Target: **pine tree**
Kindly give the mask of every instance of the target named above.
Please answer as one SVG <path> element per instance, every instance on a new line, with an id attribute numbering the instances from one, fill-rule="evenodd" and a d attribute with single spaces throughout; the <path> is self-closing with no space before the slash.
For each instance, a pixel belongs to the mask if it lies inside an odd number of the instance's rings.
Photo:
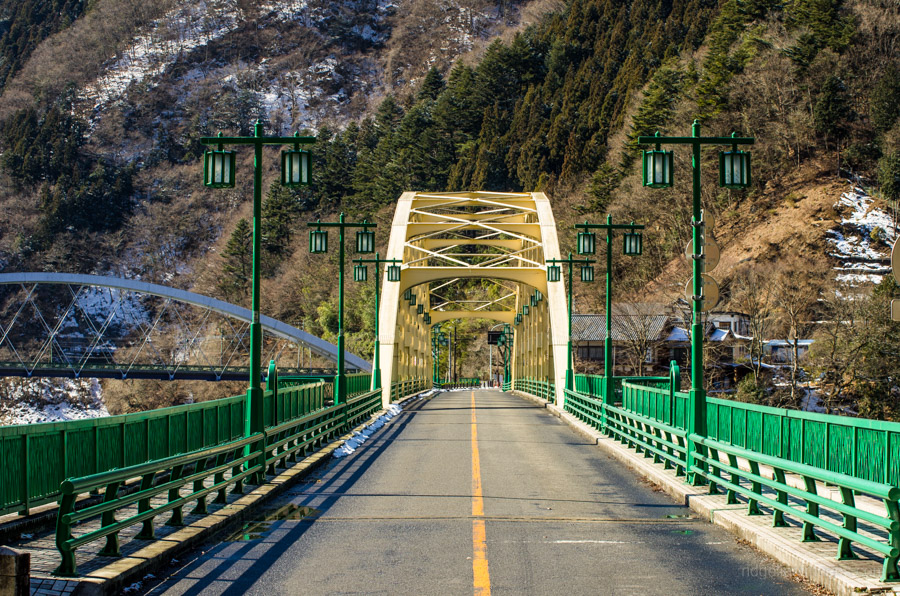
<path id="1" fill-rule="evenodd" d="M 895 63 L 891 63 L 877 82 L 872 92 L 870 103 L 872 121 L 878 132 L 885 132 L 891 128 L 900 116 L 900 67 Z"/>
<path id="2" fill-rule="evenodd" d="M 299 213 L 299 203 L 294 190 L 283 186 L 277 182 L 273 182 L 270 186 L 267 196 L 262 205 L 261 214 L 261 243 L 264 250 L 275 256 L 283 256 L 285 251 L 293 235 L 293 227 Z"/>
<path id="3" fill-rule="evenodd" d="M 219 283 L 219 290 L 227 298 L 233 301 L 247 302 L 250 292 L 250 280 L 252 273 L 252 229 L 247 219 L 241 218 L 238 222 L 222 253 L 224 261 L 221 279 Z"/>
<path id="4" fill-rule="evenodd" d="M 417 101 L 428 100 L 435 100 L 444 88 L 445 84 L 442 76 L 436 67 L 432 66 L 429 70 L 424 79 L 417 95 Z"/>

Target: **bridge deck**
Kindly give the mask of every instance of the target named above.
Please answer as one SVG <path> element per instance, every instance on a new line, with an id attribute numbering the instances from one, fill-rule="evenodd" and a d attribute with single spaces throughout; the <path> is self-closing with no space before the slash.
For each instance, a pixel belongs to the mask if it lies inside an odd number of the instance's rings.
<path id="1" fill-rule="evenodd" d="M 272 506 L 270 518 L 249 525 L 235 540 L 213 545 L 173 568 L 152 593 L 183 594 L 345 594 L 486 594 L 482 587 L 499 594 L 603 594 L 802 593 L 785 568 L 766 560 L 725 532 L 691 516 L 691 512 L 639 480 L 547 412 L 515 396 L 484 390 L 441 393 L 432 399 L 416 401 L 357 452 L 332 464 L 310 482 L 298 485 Z"/>

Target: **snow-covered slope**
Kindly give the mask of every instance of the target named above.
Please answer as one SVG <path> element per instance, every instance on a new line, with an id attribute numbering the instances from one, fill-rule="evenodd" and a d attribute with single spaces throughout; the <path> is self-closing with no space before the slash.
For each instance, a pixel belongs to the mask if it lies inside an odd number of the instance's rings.
<path id="1" fill-rule="evenodd" d="M 0 425 L 28 424 L 92 418 L 110 416 L 102 400 L 100 383 L 95 379 L 4 379 L 0 384 Z"/>
<path id="2" fill-rule="evenodd" d="M 834 267 L 837 272 L 836 280 L 855 286 L 869 283 L 876 284 L 881 282 L 883 276 L 890 273 L 888 245 L 893 243 L 898 235 L 889 214 L 873 206 L 874 198 L 870 196 L 861 187 L 854 187 L 851 191 L 843 192 L 834 207 L 843 213 L 839 227 L 828 231 L 829 255 L 841 261 Z"/>

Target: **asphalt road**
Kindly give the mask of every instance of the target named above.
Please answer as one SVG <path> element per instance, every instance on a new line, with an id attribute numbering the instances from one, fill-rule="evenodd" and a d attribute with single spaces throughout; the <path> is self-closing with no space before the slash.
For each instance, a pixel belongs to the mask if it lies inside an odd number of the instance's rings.
<path id="1" fill-rule="evenodd" d="M 515 396 L 484 390 L 449 392 L 414 402 L 352 455 L 336 461 L 307 482 L 296 486 L 273 505 L 268 515 L 228 541 L 210 545 L 171 567 L 167 574 L 141 591 L 154 594 L 325 594 L 454 595 L 705 594 L 805 594 L 786 569 L 736 541 L 730 534 L 697 518 L 621 466 L 545 410 Z"/>

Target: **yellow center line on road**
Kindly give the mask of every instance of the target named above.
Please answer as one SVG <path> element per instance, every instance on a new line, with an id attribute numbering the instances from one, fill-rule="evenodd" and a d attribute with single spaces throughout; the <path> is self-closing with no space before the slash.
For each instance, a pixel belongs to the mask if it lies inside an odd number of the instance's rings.
<path id="1" fill-rule="evenodd" d="M 477 439 L 477 425 L 474 390 L 471 394 L 471 432 L 472 454 L 472 496 L 473 534 L 473 579 L 475 596 L 489 596 L 491 592 L 490 587 L 490 580 L 486 547 L 486 537 L 483 496 L 480 467 L 480 460 Z"/>

